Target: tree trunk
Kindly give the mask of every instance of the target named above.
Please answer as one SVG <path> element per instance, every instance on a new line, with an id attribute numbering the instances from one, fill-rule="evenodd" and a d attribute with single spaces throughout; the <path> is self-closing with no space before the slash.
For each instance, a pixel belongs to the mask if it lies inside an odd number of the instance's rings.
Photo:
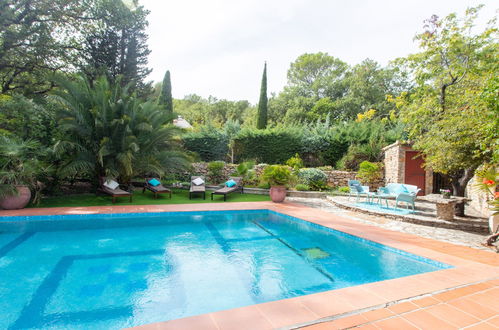
<path id="1" fill-rule="evenodd" d="M 451 183 L 454 196 L 463 197 L 465 196 L 465 191 L 468 183 L 473 176 L 476 169 L 476 167 L 472 168 L 468 168 L 453 175 L 449 175 L 451 179 Z M 455 208 L 455 212 L 457 216 L 464 216 L 465 214 L 464 209 L 465 211 L 465 203 L 458 203 Z"/>

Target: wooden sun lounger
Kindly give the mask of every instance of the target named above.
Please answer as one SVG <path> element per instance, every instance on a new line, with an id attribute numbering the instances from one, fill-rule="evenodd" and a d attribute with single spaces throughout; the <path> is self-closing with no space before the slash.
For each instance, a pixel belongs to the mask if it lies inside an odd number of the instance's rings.
<path id="1" fill-rule="evenodd" d="M 241 182 L 242 182 L 242 178 L 240 177 L 229 177 L 229 181 L 231 179 L 235 181 L 236 185 L 232 187 L 228 187 L 224 185 L 224 187 L 217 190 L 211 193 L 211 200 L 213 200 L 213 196 L 216 195 L 223 195 L 224 199 L 225 202 L 227 198 L 227 195 L 231 193 L 236 191 L 240 191 L 242 195 L 244 192 L 244 188 Z"/>
<path id="2" fill-rule="evenodd" d="M 150 191 L 154 194 L 154 198 L 156 199 L 158 198 L 158 194 L 164 193 L 168 193 L 171 200 L 172 196 L 172 191 L 161 184 L 160 184 L 156 186 L 152 186 L 149 182 L 149 181 L 154 178 L 146 178 L 145 181 L 145 185 L 144 185 L 142 193 L 144 193 L 146 189 Z M 158 181 L 160 180 L 156 178 Z"/>
<path id="3" fill-rule="evenodd" d="M 189 199 L 191 199 L 193 194 L 200 193 L 204 194 L 203 195 L 203 199 L 205 199 L 206 195 L 205 197 L 206 189 L 205 184 L 200 185 L 196 185 L 192 183 L 192 181 L 196 179 L 196 178 L 200 178 L 204 180 L 206 179 L 202 176 L 192 176 L 191 178 L 191 183 L 189 193 Z"/>
<path id="4" fill-rule="evenodd" d="M 129 202 L 132 202 L 132 195 L 130 192 L 117 188 L 113 190 L 103 186 L 102 185 L 100 190 L 106 194 L 112 196 L 112 203 L 114 204 L 116 200 L 116 197 L 129 197 Z"/>

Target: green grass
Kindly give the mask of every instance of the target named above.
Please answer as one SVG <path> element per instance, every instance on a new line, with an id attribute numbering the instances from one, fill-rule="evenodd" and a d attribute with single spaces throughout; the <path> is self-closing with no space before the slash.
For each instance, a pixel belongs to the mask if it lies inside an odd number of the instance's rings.
<path id="1" fill-rule="evenodd" d="M 153 193 L 147 191 L 143 194 L 141 190 L 134 192 L 132 203 L 129 203 L 129 197 L 116 198 L 116 203 L 112 204 L 112 197 L 107 195 L 84 194 L 49 197 L 42 199 L 39 205 L 34 205 L 30 204 L 28 208 L 41 207 L 70 207 L 93 206 L 126 205 L 145 205 L 168 204 L 214 203 L 223 202 L 223 196 L 219 195 L 215 195 L 213 201 L 211 201 L 211 191 L 206 191 L 206 200 L 203 200 L 201 194 L 194 195 L 192 200 L 189 200 L 189 194 L 187 190 L 174 189 L 171 200 L 167 194 L 160 194 L 158 199 L 154 199 Z M 270 201 L 269 195 L 241 194 L 237 192 L 227 195 L 227 202 L 245 202 Z"/>

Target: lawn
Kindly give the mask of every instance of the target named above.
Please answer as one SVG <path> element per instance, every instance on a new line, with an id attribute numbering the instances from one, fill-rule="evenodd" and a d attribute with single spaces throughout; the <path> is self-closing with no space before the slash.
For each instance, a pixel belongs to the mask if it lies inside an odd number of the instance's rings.
<path id="1" fill-rule="evenodd" d="M 43 198 L 38 206 L 30 204 L 28 207 L 32 208 L 37 207 L 70 207 L 93 206 L 126 205 L 141 205 L 164 204 L 178 204 L 201 203 L 214 203 L 223 202 L 223 195 L 214 196 L 214 201 L 211 201 L 211 191 L 206 191 L 206 200 L 203 200 L 200 194 L 193 196 L 193 200 L 189 200 L 189 195 L 188 190 L 174 189 L 171 200 L 167 194 L 160 194 L 158 199 L 154 199 L 153 193 L 147 191 L 143 194 L 141 190 L 133 192 L 133 202 L 129 204 L 129 199 L 124 197 L 122 198 L 116 198 L 116 203 L 112 204 L 112 197 L 107 195 L 84 194 L 59 196 Z M 227 196 L 227 202 L 243 202 L 270 201 L 269 195 L 244 194 L 233 193 Z"/>

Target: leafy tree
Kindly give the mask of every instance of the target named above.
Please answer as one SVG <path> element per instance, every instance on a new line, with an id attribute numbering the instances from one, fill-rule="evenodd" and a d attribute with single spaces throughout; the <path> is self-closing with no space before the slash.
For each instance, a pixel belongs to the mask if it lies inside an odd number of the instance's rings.
<path id="1" fill-rule="evenodd" d="M 143 6 L 139 6 L 137 0 L 131 1 L 129 5 L 120 0 L 96 0 L 97 4 L 89 9 L 93 17 L 97 18 L 92 28 L 84 32 L 85 40 L 79 55 L 83 58 L 82 69 L 92 81 L 104 73 L 111 82 L 115 82 L 120 74 L 120 81 L 123 86 L 132 84 L 132 89 L 138 89 L 141 95 L 151 93 L 151 87 L 149 83 L 145 83 L 145 79 L 152 70 L 147 67 L 148 57 L 150 51 L 147 44 L 148 37 L 145 31 L 148 25 L 147 18 L 149 12 Z"/>
<path id="2" fill-rule="evenodd" d="M 31 139 L 36 141 L 47 147 L 52 145 L 55 132 L 55 117 L 54 112 L 50 110 L 49 105 L 43 106 L 21 95 L 0 95 L 0 135 L 16 136 L 23 140 Z"/>
<path id="3" fill-rule="evenodd" d="M 268 109 L 267 86 L 267 67 L 265 62 L 262 78 L 260 96 L 258 107 L 258 113 L 257 128 L 260 129 L 264 129 L 267 127 L 268 113 Z"/>
<path id="4" fill-rule="evenodd" d="M 387 101 L 386 95 L 398 95 L 402 92 L 410 90 L 410 86 L 407 80 L 405 73 L 394 67 L 389 67 L 383 68 L 377 62 L 367 59 L 355 66 L 347 73 L 343 82 L 346 89 L 343 96 L 334 100 L 334 112 L 338 118 L 347 119 L 355 119 L 357 114 L 365 112 L 371 109 L 376 110 L 376 115 L 381 117 L 386 116 L 395 108 L 393 104 Z"/>
<path id="5" fill-rule="evenodd" d="M 295 62 L 292 62 L 287 74 L 288 78 L 288 85 L 293 88 L 295 93 L 299 96 L 310 97 L 316 100 L 326 97 L 335 98 L 343 96 L 343 90 L 342 81 L 348 69 L 348 65 L 344 62 L 326 53 L 319 52 L 314 54 L 304 54 L 298 57 Z"/>
<path id="6" fill-rule="evenodd" d="M 168 70 L 165 74 L 162 85 L 161 92 L 161 93 L 159 97 L 159 104 L 166 109 L 166 112 L 172 116 L 173 116 L 173 101 L 171 87 L 170 71 Z"/>
<path id="7" fill-rule="evenodd" d="M 74 68 L 81 39 L 81 33 L 75 33 L 86 30 L 92 23 L 94 18 L 88 13 L 87 9 L 96 5 L 94 0 L 71 1 L 61 0 L 1 0 L 0 5 L 0 65 L 0 93 L 17 91 L 27 94 L 38 94 L 45 93 L 53 87 L 53 83 L 48 79 L 50 74 L 59 71 L 68 71 Z"/>
<path id="8" fill-rule="evenodd" d="M 99 178 L 104 176 L 117 177 L 121 182 L 128 183 L 133 177 L 152 174 L 161 176 L 169 171 L 188 167 L 188 159 L 180 149 L 175 138 L 179 132 L 170 123 L 170 117 L 153 102 L 142 102 L 129 92 L 128 86 L 122 88 L 119 80 L 114 85 L 104 77 L 100 77 L 92 85 L 87 78 L 77 77 L 76 81 L 59 80 L 61 88 L 56 91 L 55 98 L 64 106 L 60 114 L 59 126 L 64 134 L 54 147 L 64 162 L 58 171 L 65 177 L 86 176 L 92 178 L 96 184 Z"/>
<path id="9" fill-rule="evenodd" d="M 426 166 L 436 171 L 449 175 L 452 181 L 453 195 L 463 196 L 468 182 L 472 177 L 476 168 L 482 163 L 491 159 L 493 146 L 497 146 L 499 128 L 497 103 L 491 102 L 487 95 L 489 88 L 497 92 L 497 80 L 493 80 L 497 74 L 499 50 L 495 20 L 490 22 L 484 31 L 474 34 L 474 26 L 480 7 L 467 9 L 464 19 L 459 19 L 454 13 L 443 19 L 433 16 L 425 23 L 425 31 L 417 36 L 421 51 L 399 61 L 409 68 L 416 81 L 416 87 L 412 95 L 403 95 L 394 101 L 400 109 L 400 116 L 406 124 L 411 138 L 414 142 L 414 148 L 424 153 Z"/>

